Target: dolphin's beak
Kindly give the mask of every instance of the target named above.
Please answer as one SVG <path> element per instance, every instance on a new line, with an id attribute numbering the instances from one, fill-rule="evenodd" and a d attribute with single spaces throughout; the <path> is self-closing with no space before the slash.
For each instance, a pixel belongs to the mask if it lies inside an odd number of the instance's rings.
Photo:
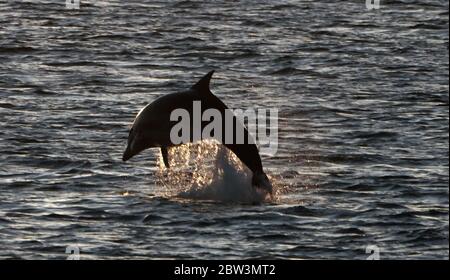
<path id="1" fill-rule="evenodd" d="M 131 152 L 129 147 L 127 147 L 123 154 L 122 160 L 125 161 L 129 160 L 133 155 L 132 152 Z"/>

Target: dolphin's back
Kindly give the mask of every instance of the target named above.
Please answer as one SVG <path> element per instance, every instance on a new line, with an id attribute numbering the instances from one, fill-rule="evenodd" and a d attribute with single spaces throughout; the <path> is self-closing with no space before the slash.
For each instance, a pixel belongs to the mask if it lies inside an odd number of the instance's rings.
<path id="1" fill-rule="evenodd" d="M 169 127 L 171 128 L 178 122 L 174 121 L 170 121 L 170 116 L 173 111 L 181 108 L 188 111 L 192 119 L 193 113 L 193 107 L 194 101 L 199 101 L 201 108 L 201 116 L 207 109 L 215 109 L 220 112 L 222 119 L 222 139 L 216 139 L 223 143 L 230 150 L 253 172 L 262 172 L 262 165 L 258 150 L 254 142 L 246 127 L 233 115 L 233 131 L 234 136 L 233 143 L 224 143 L 225 135 L 231 131 L 226 131 L 226 110 L 230 109 L 216 96 L 209 91 L 205 92 L 195 89 L 187 91 L 169 94 L 158 98 L 152 103 L 145 108 L 141 115 L 148 121 L 153 118 L 152 124 L 153 128 L 158 123 L 170 123 Z M 244 132 L 244 143 L 236 144 L 236 135 L 235 131 L 239 129 Z M 193 133 L 193 121 L 191 118 L 190 123 L 190 137 L 189 142 L 194 142 Z M 201 127 L 202 129 L 210 122 L 202 121 Z"/>

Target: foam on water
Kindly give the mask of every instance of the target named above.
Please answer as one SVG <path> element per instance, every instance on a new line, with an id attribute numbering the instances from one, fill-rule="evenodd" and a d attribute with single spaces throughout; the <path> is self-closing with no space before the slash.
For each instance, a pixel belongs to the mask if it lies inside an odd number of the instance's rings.
<path id="1" fill-rule="evenodd" d="M 272 199 L 263 191 L 253 188 L 251 184 L 252 173 L 248 168 L 244 166 L 236 156 L 225 147 L 216 141 L 210 140 L 192 144 L 187 144 L 169 149 L 169 156 L 170 168 L 168 169 L 164 166 L 161 154 L 159 155 L 157 181 L 162 187 L 159 195 L 170 196 L 176 196 L 190 199 L 211 200 L 225 202 L 252 203 L 259 203 Z"/>

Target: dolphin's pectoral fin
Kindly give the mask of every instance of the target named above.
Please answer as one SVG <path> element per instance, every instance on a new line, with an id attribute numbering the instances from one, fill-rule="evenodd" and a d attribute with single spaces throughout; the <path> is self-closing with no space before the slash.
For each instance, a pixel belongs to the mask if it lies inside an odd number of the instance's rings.
<path id="1" fill-rule="evenodd" d="M 161 151 L 163 159 L 164 164 L 166 168 L 170 168 L 168 156 L 168 148 L 166 147 L 161 147 Z"/>

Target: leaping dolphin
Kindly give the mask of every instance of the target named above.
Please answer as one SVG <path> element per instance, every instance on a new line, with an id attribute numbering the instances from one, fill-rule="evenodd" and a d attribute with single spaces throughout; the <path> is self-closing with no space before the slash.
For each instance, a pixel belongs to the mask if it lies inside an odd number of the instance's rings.
<path id="1" fill-rule="evenodd" d="M 202 78 L 187 91 L 168 94 L 158 98 L 154 101 L 143 108 L 136 116 L 129 134 L 127 147 L 123 155 L 123 161 L 126 161 L 146 149 L 156 147 L 160 147 L 165 165 L 169 169 L 168 148 L 177 145 L 172 142 L 170 137 L 174 122 L 170 120 L 171 113 L 176 109 L 185 109 L 192 117 L 194 101 L 200 101 L 202 105 L 202 113 L 208 109 L 216 109 L 221 113 L 223 122 L 225 122 L 225 111 L 229 109 L 225 104 L 210 91 L 210 81 L 214 71 L 211 71 Z M 272 195 L 272 186 L 266 174 L 264 173 L 259 153 L 257 147 L 247 129 L 242 123 L 236 120 L 236 116 L 232 115 L 234 125 L 232 126 L 235 132 L 237 128 L 244 132 L 244 136 L 246 140 L 243 144 L 234 143 L 230 144 L 225 141 L 221 141 L 223 145 L 233 152 L 253 173 L 252 182 L 253 186 L 264 190 Z M 222 134 L 225 138 L 226 129 L 226 125 L 222 125 Z M 205 122 L 201 122 L 201 128 L 205 127 Z M 191 137 L 190 142 L 196 141 Z M 191 132 L 193 124 L 191 123 Z"/>

